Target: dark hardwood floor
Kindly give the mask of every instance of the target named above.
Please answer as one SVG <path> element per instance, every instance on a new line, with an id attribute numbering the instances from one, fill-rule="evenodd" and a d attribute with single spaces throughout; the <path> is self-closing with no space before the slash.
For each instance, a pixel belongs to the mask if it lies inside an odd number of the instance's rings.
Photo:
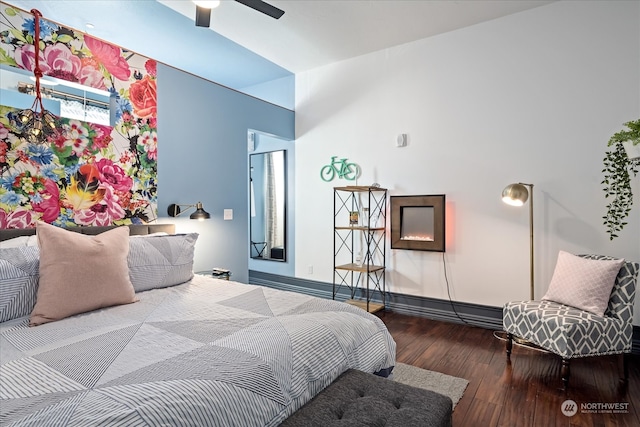
<path id="1" fill-rule="evenodd" d="M 453 412 L 453 425 L 457 427 L 514 426 L 640 426 L 640 357 L 632 355 L 629 365 L 629 381 L 627 386 L 622 381 L 622 356 L 609 356 L 575 359 L 571 362 L 571 376 L 568 390 L 563 392 L 560 376 L 560 357 L 514 345 L 510 364 L 507 363 L 504 342 L 494 338 L 493 331 L 482 328 L 403 315 L 391 312 L 379 314 L 397 343 L 397 361 L 427 369 L 467 379 L 470 384 Z M 627 407 L 627 413 L 598 413 L 594 406 L 599 403 L 619 403 Z M 570 418 L 561 413 L 561 404 L 569 399 L 577 403 L 577 414 Z M 582 403 L 591 406 L 596 413 L 589 413 L 581 409 Z"/>

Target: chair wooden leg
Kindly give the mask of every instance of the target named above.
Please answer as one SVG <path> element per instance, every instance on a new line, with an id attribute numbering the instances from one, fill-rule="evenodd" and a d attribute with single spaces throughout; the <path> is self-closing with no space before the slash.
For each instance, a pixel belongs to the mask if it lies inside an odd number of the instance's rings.
<path id="1" fill-rule="evenodd" d="M 510 356 L 512 351 L 513 339 L 513 334 L 509 333 L 507 333 L 506 340 L 506 350 L 507 360 L 510 360 Z"/>
<path id="2" fill-rule="evenodd" d="M 562 363 L 561 374 L 563 385 L 563 390 L 567 390 L 570 374 L 570 359 L 566 358 L 562 358 Z"/>

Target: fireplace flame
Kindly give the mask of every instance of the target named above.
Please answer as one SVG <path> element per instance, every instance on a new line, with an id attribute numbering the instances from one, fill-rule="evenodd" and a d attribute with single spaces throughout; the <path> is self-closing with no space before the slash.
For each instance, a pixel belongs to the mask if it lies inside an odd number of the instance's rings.
<path id="1" fill-rule="evenodd" d="M 424 241 L 433 242 L 435 241 L 433 237 L 428 235 L 408 235 L 407 236 L 403 236 L 402 235 L 401 240 Z"/>

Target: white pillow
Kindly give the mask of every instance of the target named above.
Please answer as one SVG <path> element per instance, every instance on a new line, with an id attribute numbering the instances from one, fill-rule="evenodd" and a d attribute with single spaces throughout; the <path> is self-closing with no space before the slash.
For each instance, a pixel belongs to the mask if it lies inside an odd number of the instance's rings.
<path id="1" fill-rule="evenodd" d="M 597 260 L 583 258 L 560 250 L 557 262 L 551 282 L 543 300 L 548 300 L 567 305 L 593 313 L 599 316 L 603 316 L 607 306 L 616 277 L 625 261 L 624 259 L 608 260 Z"/>
<path id="2" fill-rule="evenodd" d="M 193 268 L 195 244 L 198 237 L 198 233 L 187 233 L 189 234 L 159 235 L 129 240 L 129 253 L 127 259 L 130 279 L 136 292 L 171 286 L 183 283 L 193 278 Z"/>
<path id="3" fill-rule="evenodd" d="M 21 236 L 10 239 L 0 242 L 0 248 L 11 248 L 33 246 L 37 246 L 38 244 L 36 235 L 29 236 Z"/>
<path id="4" fill-rule="evenodd" d="M 156 232 L 154 233 L 138 235 L 130 235 L 130 238 L 144 238 L 158 236 L 164 236 L 169 235 L 168 233 L 164 232 Z"/>
<path id="5" fill-rule="evenodd" d="M 0 322 L 6 321 L 27 315 L 32 311 L 35 304 L 39 275 L 39 248 L 35 246 L 24 246 L 16 248 L 0 248 Z"/>

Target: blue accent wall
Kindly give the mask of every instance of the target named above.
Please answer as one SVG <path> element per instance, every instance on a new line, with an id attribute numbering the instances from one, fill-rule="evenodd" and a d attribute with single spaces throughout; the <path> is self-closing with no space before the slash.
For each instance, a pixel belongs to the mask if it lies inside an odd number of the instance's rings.
<path id="1" fill-rule="evenodd" d="M 218 267 L 229 268 L 233 274 L 232 279 L 246 283 L 248 279 L 248 220 L 249 216 L 247 132 L 252 130 L 293 140 L 295 136 L 294 112 L 252 97 L 165 65 L 158 63 L 158 214 L 161 222 L 175 222 L 177 232 L 198 232 L 200 236 L 196 245 L 194 271 L 200 271 Z M 192 209 L 179 218 L 168 218 L 167 208 L 170 203 L 193 204 L 202 201 L 205 210 L 211 214 L 211 219 L 201 222 L 187 219 Z M 233 220 L 223 220 L 224 209 L 233 209 Z"/>

